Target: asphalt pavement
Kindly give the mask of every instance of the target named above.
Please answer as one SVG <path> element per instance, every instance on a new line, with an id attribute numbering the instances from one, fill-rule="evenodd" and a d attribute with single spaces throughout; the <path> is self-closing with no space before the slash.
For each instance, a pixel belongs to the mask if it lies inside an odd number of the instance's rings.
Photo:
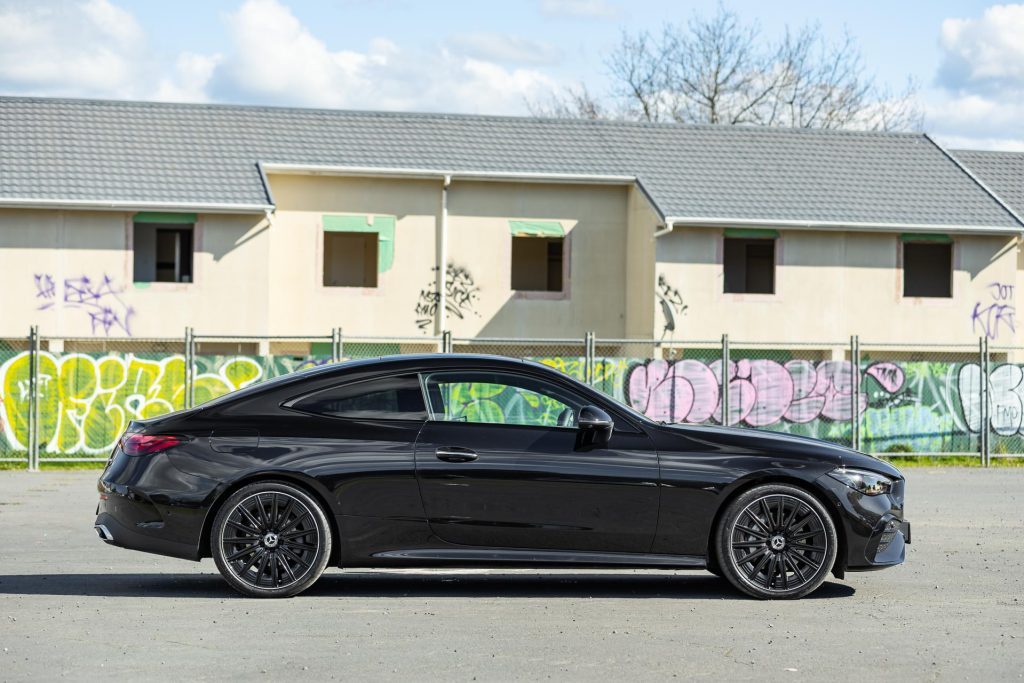
<path id="1" fill-rule="evenodd" d="M 294 599 L 269 601 L 240 598 L 221 580 L 211 559 L 196 564 L 106 546 L 92 532 L 98 472 L 0 472 L 0 680 L 100 679 L 395 680 L 644 680 L 677 678 L 719 680 L 1020 680 L 1024 674 L 1024 469 L 943 469 L 908 469 L 907 513 L 913 524 L 913 542 L 904 567 L 828 580 L 818 592 L 796 602 L 763 602 L 747 599 L 707 572 L 613 570 L 328 571 L 312 589 Z"/>

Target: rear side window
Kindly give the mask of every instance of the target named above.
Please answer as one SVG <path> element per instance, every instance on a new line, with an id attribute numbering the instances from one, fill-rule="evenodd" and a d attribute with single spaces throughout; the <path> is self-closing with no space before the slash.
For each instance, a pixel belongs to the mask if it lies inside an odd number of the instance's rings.
<path id="1" fill-rule="evenodd" d="M 416 375 L 373 379 L 326 389 L 290 402 L 287 406 L 303 412 L 339 418 L 423 421 L 428 419 L 419 382 Z"/>

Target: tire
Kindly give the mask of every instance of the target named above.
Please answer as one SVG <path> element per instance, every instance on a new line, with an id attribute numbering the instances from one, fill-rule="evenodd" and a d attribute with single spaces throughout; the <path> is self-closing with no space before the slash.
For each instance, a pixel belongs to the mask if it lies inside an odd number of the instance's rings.
<path id="1" fill-rule="evenodd" d="M 322 574 L 331 556 L 332 538 L 330 526 L 322 508 L 306 491 L 282 482 L 259 482 L 244 487 L 233 493 L 220 508 L 215 518 L 211 532 L 211 553 L 222 576 L 235 590 L 249 597 L 270 598 L 291 597 L 309 588 Z"/>
<path id="2" fill-rule="evenodd" d="M 717 566 L 728 581 L 737 589 L 758 599 L 796 599 L 810 594 L 825 581 L 835 562 L 838 546 L 837 534 L 830 515 L 816 498 L 799 487 L 782 484 L 770 484 L 756 487 L 742 494 L 729 504 L 721 517 L 716 533 Z"/>

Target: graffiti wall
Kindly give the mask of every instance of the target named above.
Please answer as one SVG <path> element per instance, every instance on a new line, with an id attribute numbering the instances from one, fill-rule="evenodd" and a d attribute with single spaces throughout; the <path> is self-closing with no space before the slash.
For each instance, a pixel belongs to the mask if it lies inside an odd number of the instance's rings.
<path id="1" fill-rule="evenodd" d="M 65 455 L 104 455 L 109 453 L 130 420 L 154 417 L 183 408 L 185 397 L 185 361 L 182 355 L 150 354 L 54 354 L 42 352 L 39 358 L 39 443 L 42 457 Z M 296 359 L 289 357 L 229 356 L 197 356 L 193 396 L 198 404 L 255 382 L 291 372 L 329 359 Z M 28 442 L 30 357 L 27 351 L 0 358 L 0 454 L 25 451 Z"/>
<path id="2" fill-rule="evenodd" d="M 981 372 L 978 363 L 863 360 L 860 367 L 860 389 L 855 397 L 851 362 L 845 361 L 774 360 L 761 358 L 734 360 L 728 367 L 728 423 L 735 426 L 765 429 L 819 438 L 850 445 L 854 410 L 859 421 L 862 450 L 873 452 L 957 453 L 977 451 L 981 422 Z M 602 358 L 595 361 L 594 386 L 657 421 L 698 424 L 722 424 L 721 360 L 682 359 L 675 361 L 614 358 Z M 994 436 L 992 447 L 995 453 L 1024 453 L 1024 366 L 1009 364 L 995 364 L 988 380 L 990 403 L 988 428 Z M 578 379 L 584 378 L 584 358 L 537 359 Z"/>
<path id="3" fill-rule="evenodd" d="M 951 453 L 977 451 L 980 430 L 988 428 L 993 435 L 992 448 L 995 453 L 1024 453 L 1024 365 L 994 364 L 988 383 L 990 405 L 988 425 L 981 425 L 981 372 L 977 363 L 874 360 L 865 358 L 860 367 L 859 391 L 855 391 L 853 369 L 848 361 L 791 359 L 738 358 L 728 364 L 728 424 L 816 437 L 843 444 L 851 443 L 851 417 L 858 415 L 862 449 L 873 452 Z M 185 365 L 182 355 L 49 353 L 40 353 L 39 399 L 41 456 L 100 456 L 108 453 L 130 420 L 160 415 L 184 407 Z M 721 360 L 686 358 L 673 361 L 614 357 L 595 359 L 593 386 L 656 420 L 696 424 L 722 424 Z M 326 358 L 239 356 L 200 356 L 196 358 L 194 394 L 197 404 L 247 385 L 330 360 Z M 28 442 L 29 353 L 0 353 L 0 456 L 23 452 Z M 538 357 L 534 359 L 581 381 L 585 376 L 584 357 Z M 465 395 L 459 401 L 492 411 L 504 404 L 493 395 Z M 509 410 L 551 411 L 543 401 L 536 404 L 510 406 Z"/>

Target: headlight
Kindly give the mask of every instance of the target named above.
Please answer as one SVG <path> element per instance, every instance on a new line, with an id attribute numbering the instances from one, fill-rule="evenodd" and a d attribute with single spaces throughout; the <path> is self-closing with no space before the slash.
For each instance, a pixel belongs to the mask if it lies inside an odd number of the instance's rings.
<path id="1" fill-rule="evenodd" d="M 874 496 L 889 492 L 893 484 L 893 480 L 885 476 L 864 470 L 845 468 L 841 468 L 831 471 L 828 475 L 859 492 L 869 496 Z"/>

